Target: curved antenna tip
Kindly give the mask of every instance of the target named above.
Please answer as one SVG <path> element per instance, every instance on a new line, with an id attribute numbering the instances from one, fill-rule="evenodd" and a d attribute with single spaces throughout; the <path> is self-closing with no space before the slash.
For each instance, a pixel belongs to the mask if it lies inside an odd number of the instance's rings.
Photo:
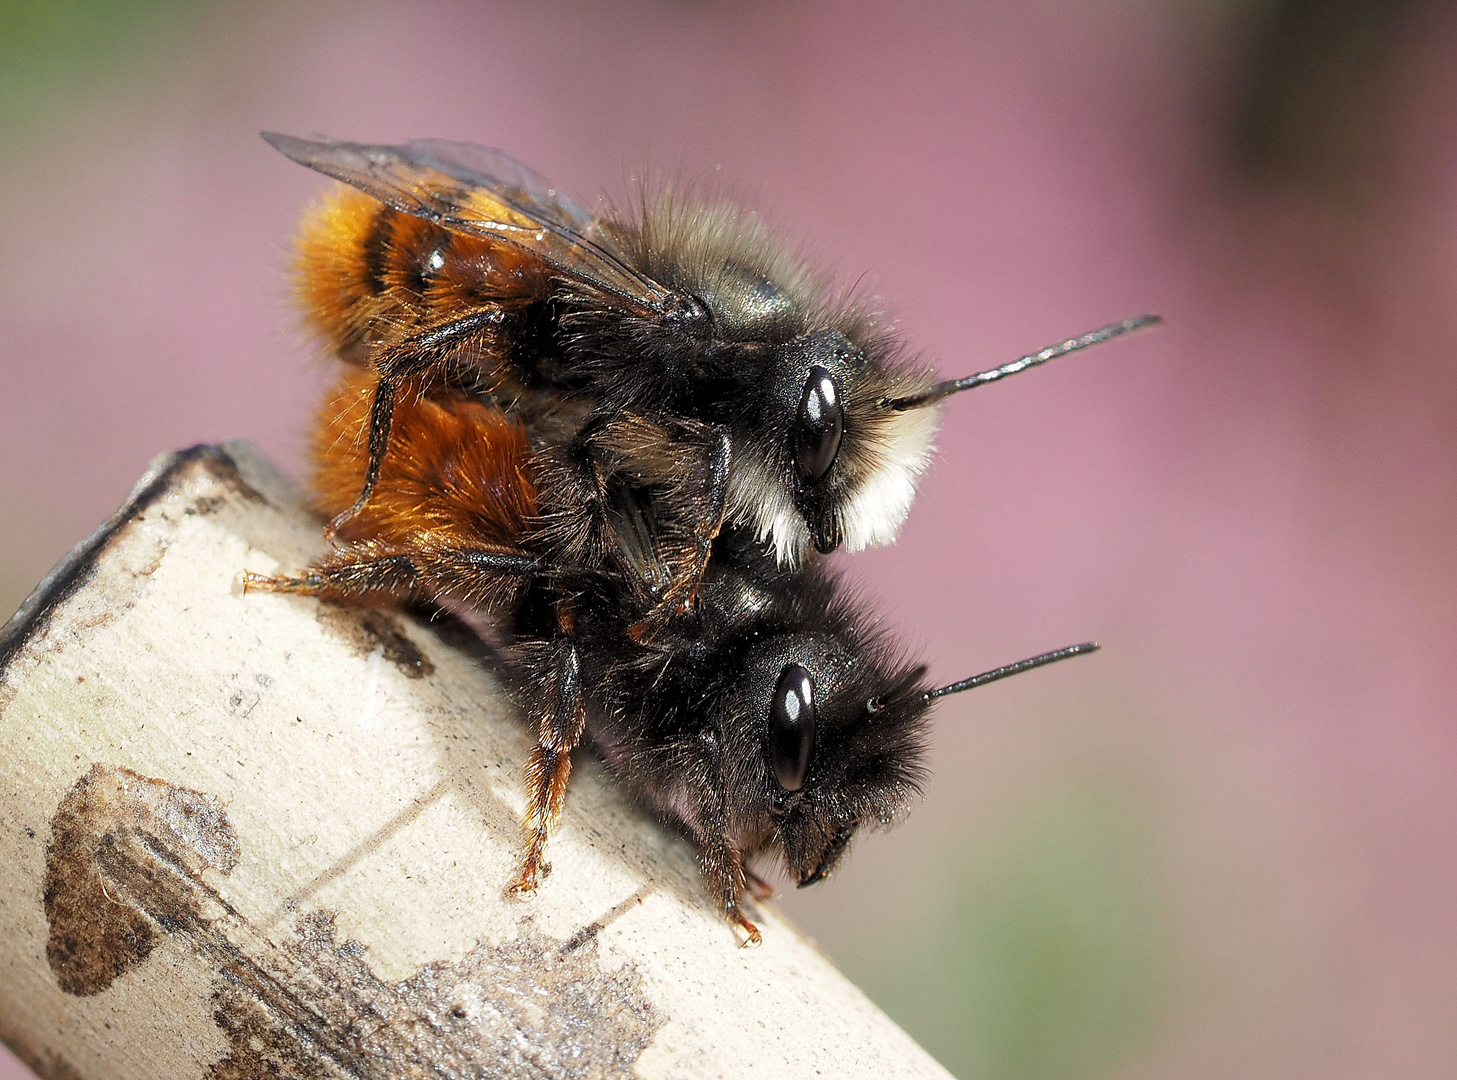
<path id="1" fill-rule="evenodd" d="M 991 670 L 922 694 L 922 701 L 928 703 L 938 698 L 987 684 L 1020 673 L 1076 656 L 1099 651 L 1100 645 L 1096 642 L 1090 641 L 1051 651 Z"/>
<path id="2" fill-rule="evenodd" d="M 939 382 L 919 392 L 901 398 L 884 398 L 878 403 L 880 407 L 900 411 L 929 406 L 952 394 L 1002 379 L 1068 354 L 1079 351 L 1138 330 L 1162 324 L 1163 318 L 1155 314 L 1140 314 L 1049 346 L 1003 365 L 964 378 Z"/>

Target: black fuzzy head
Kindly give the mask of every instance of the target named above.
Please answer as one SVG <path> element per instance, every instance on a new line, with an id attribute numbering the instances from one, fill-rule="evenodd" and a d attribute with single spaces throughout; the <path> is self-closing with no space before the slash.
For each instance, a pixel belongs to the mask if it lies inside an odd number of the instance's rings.
<path id="1" fill-rule="evenodd" d="M 579 362 L 597 369 L 596 388 L 603 410 L 686 416 L 730 427 L 734 444 L 728 517 L 768 542 L 781 564 L 796 566 L 812 546 L 825 553 L 840 546 L 852 551 L 893 541 L 911 505 L 919 476 L 928 464 L 938 417 L 937 408 L 891 411 L 883 402 L 925 389 L 929 376 L 902 361 L 895 343 L 870 312 L 831 293 L 755 214 L 736 206 L 670 190 L 644 199 L 637 221 L 617 226 L 613 238 L 636 269 L 683 297 L 692 318 L 633 319 L 587 308 L 565 317 Z"/>
<path id="2" fill-rule="evenodd" d="M 923 772 L 925 704 L 919 682 L 923 669 L 899 664 L 876 648 L 833 634 L 805 633 L 769 638 L 750 651 L 740 674 L 740 688 L 726 698 L 720 718 L 731 811 L 742 835 L 765 837 L 764 847 L 780 849 L 788 874 L 802 886 L 827 877 L 861 825 L 889 824 L 916 792 Z"/>
<path id="3" fill-rule="evenodd" d="M 925 724 L 924 667 L 906 661 L 865 610 L 839 588 L 835 579 L 818 571 L 767 572 L 761 566 L 742 576 L 730 573 L 710 584 L 706 601 L 756 613 L 726 620 L 711 662 L 723 674 L 703 702 L 704 724 L 712 730 L 719 782 L 712 786 L 725 794 L 726 832 L 745 856 L 776 848 L 795 882 L 808 885 L 829 873 L 860 826 L 889 823 L 909 802 L 924 774 Z M 758 602 L 743 591 L 746 580 L 758 590 Z"/>
<path id="4" fill-rule="evenodd" d="M 588 727 L 596 746 L 622 779 L 660 812 L 694 836 L 702 849 L 732 849 L 746 858 L 776 850 L 796 881 L 807 884 L 828 874 L 860 826 L 888 823 L 909 804 L 924 774 L 926 700 L 922 666 L 907 661 L 869 613 L 816 566 L 796 571 L 779 569 L 746 534 L 736 533 L 737 543 L 721 543 L 699 594 L 700 623 L 692 635 L 660 647 L 594 651 L 584 676 L 600 706 Z"/>

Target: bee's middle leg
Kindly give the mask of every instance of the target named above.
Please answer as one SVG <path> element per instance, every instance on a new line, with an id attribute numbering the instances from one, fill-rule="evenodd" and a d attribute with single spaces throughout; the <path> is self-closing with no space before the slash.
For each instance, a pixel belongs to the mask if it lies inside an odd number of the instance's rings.
<path id="1" fill-rule="evenodd" d="M 510 895 L 521 897 L 532 893 L 552 869 L 544 857 L 546 843 L 561 812 L 571 767 L 571 754 L 580 741 L 585 728 L 586 714 L 581 685 L 580 662 L 576 646 L 569 639 L 559 638 L 552 644 L 545 671 L 532 672 L 532 681 L 541 689 L 537 695 L 541 712 L 537 743 L 531 752 L 526 768 L 527 804 L 525 820 L 525 854 L 519 874 L 507 890 Z"/>

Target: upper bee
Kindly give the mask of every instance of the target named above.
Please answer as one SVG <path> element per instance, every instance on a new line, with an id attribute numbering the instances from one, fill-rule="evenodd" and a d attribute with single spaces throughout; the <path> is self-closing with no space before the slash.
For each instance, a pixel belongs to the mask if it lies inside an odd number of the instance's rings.
<path id="1" fill-rule="evenodd" d="M 820 282 L 751 213 L 671 191 L 645 202 L 636 216 L 593 215 L 500 151 L 461 143 L 425 140 L 394 147 L 264 136 L 284 154 L 363 192 L 334 195 L 304 224 L 300 262 L 301 289 L 315 329 L 343 356 L 363 359 L 385 347 L 435 350 L 417 372 L 393 357 L 404 378 L 463 383 L 508 407 L 529 410 L 528 425 L 544 436 L 565 412 L 577 420 L 633 414 L 660 422 L 687 421 L 726 434 L 730 448 L 723 503 L 726 521 L 750 529 L 787 565 L 797 564 L 809 550 L 859 549 L 892 541 L 906 516 L 932 449 L 937 413 L 933 400 L 906 406 L 930 387 L 929 376 L 902 363 L 868 312 L 832 300 Z"/>

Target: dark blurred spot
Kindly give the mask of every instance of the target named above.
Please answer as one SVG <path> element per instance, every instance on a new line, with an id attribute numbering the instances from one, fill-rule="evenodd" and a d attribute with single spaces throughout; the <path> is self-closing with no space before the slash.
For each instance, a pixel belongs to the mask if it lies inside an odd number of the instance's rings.
<path id="1" fill-rule="evenodd" d="M 1381 123 L 1413 14 L 1426 6 L 1421 0 L 1277 0 L 1250 7 L 1241 32 L 1228 137 L 1230 159 L 1238 171 L 1255 178 L 1294 184 L 1328 196 L 1360 198 L 1380 153 Z"/>
<path id="2" fill-rule="evenodd" d="M 87 996 L 106 990 L 117 977 L 146 960 L 157 941 L 155 925 L 170 933 L 203 922 L 195 897 L 172 887 L 178 874 L 158 871 L 150 865 L 157 851 L 164 851 L 167 870 L 196 875 L 205 867 L 229 874 L 240 856 L 236 837 L 218 798 L 146 777 L 127 769 L 96 764 L 69 790 L 52 819 L 42 900 L 50 929 L 45 954 L 61 988 L 70 995 Z"/>

